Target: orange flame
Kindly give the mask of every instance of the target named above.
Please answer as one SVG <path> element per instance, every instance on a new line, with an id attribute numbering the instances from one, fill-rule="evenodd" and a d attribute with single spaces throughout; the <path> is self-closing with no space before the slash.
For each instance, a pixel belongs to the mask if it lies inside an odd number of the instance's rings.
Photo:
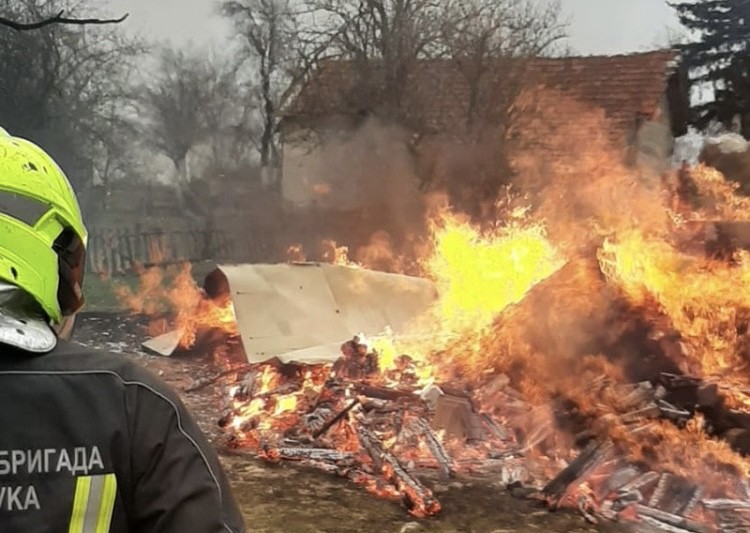
<path id="1" fill-rule="evenodd" d="M 192 268 L 189 263 L 181 266 L 164 269 L 153 267 L 141 271 L 139 285 L 135 290 L 123 285 L 116 287 L 116 293 L 123 303 L 134 312 L 154 316 L 160 313 L 170 312 L 173 316 L 173 328 L 182 332 L 180 344 L 183 348 L 193 347 L 198 331 L 213 329 L 219 329 L 230 335 L 238 335 L 238 330 L 231 298 L 227 296 L 218 300 L 209 299 L 203 290 L 198 287 L 192 275 Z M 154 320 L 154 326 L 160 325 L 160 320 Z"/>
<path id="2" fill-rule="evenodd" d="M 353 262 L 349 260 L 349 248 L 344 245 L 338 245 L 336 241 L 331 239 L 326 239 L 321 242 L 322 252 L 322 261 L 336 265 L 347 266 L 358 266 Z"/>

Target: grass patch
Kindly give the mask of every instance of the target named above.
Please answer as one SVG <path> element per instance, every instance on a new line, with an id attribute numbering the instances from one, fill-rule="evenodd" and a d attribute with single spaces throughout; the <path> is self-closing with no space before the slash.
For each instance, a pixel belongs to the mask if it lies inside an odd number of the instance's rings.
<path id="1" fill-rule="evenodd" d="M 132 290 L 137 290 L 139 283 L 138 275 L 119 276 L 113 279 L 106 279 L 92 273 L 88 273 L 84 278 L 83 289 L 85 300 L 84 312 L 106 312 L 121 311 L 125 309 L 123 302 L 117 297 L 116 290 L 116 286 L 126 285 Z"/>

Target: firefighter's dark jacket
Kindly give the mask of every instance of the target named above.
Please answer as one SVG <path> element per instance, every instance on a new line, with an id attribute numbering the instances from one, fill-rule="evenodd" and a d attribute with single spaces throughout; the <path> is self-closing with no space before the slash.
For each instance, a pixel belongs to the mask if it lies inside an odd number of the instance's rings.
<path id="1" fill-rule="evenodd" d="M 0 347 L 0 533 L 236 533 L 245 531 L 242 520 L 217 457 L 177 395 L 159 380 L 123 356 L 94 352 L 71 343 L 62 343 L 50 354 L 36 356 Z"/>

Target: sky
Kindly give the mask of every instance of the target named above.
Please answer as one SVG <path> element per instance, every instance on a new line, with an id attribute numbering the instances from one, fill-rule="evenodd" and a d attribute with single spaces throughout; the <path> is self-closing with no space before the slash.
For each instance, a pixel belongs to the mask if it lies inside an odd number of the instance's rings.
<path id="1" fill-rule="evenodd" d="M 122 26 L 151 40 L 170 41 L 178 46 L 190 43 L 215 47 L 221 47 L 229 35 L 230 29 L 228 23 L 216 13 L 217 0 L 109 0 L 110 11 L 115 15 L 130 13 L 128 18 Z"/>
<path id="2" fill-rule="evenodd" d="M 628 53 L 662 46 L 667 43 L 668 28 L 677 29 L 679 25 L 673 11 L 664 0 L 560 0 L 566 19 L 570 22 L 568 44 L 572 52 L 582 55 Z M 218 0 L 108 0 L 114 14 L 129 12 L 130 18 L 124 23 L 128 29 L 143 34 L 146 38 L 170 41 L 178 46 L 190 43 L 220 48 L 230 33 L 229 25 L 214 11 Z M 538 0 L 543 3 L 555 0 Z"/>
<path id="3" fill-rule="evenodd" d="M 666 45 L 668 41 L 669 29 L 678 30 L 680 26 L 673 9 L 668 6 L 665 0 L 562 0 L 562 5 L 571 23 L 569 29 L 569 44 L 574 51 L 581 54 L 613 54 L 640 51 Z"/>

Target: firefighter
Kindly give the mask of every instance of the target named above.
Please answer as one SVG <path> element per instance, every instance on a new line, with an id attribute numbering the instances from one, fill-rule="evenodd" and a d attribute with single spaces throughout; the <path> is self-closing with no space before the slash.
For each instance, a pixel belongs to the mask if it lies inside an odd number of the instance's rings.
<path id="1" fill-rule="evenodd" d="M 236 533 L 246 531 L 217 456 L 176 394 L 160 380 L 122 356 L 91 351 L 67 340 L 74 317 L 83 304 L 81 286 L 85 262 L 86 232 L 75 195 L 64 173 L 42 149 L 27 140 L 13 137 L 0 128 L 0 429 L 0 530 L 4 533 L 26 532 L 43 533 L 156 533 Z"/>

